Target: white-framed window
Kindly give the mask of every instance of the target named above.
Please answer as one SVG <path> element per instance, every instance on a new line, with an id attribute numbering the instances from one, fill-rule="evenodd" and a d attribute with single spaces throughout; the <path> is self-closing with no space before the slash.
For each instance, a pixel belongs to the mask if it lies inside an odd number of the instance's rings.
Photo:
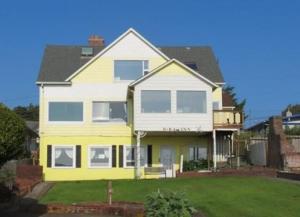
<path id="1" fill-rule="evenodd" d="M 169 90 L 141 90 L 141 112 L 144 113 L 171 113 L 171 91 Z"/>
<path id="2" fill-rule="evenodd" d="M 136 151 L 136 146 L 132 145 L 126 145 L 128 146 L 124 146 L 124 149 L 123 154 L 124 152 L 123 161 L 124 167 L 131 168 L 131 167 L 135 167 L 136 163 L 137 152 Z M 147 146 L 141 146 L 140 149 L 140 166 L 143 167 L 147 167 Z"/>
<path id="3" fill-rule="evenodd" d="M 112 146 L 95 145 L 92 145 L 88 146 L 88 164 L 89 168 L 111 168 L 112 166 Z"/>
<path id="4" fill-rule="evenodd" d="M 198 160 L 207 159 L 207 147 L 206 147 L 199 145 L 193 145 L 189 146 L 189 160 Z"/>
<path id="5" fill-rule="evenodd" d="M 76 156 L 76 152 L 75 145 L 53 145 L 52 148 L 52 167 L 55 168 L 75 168 Z"/>
<path id="6" fill-rule="evenodd" d="M 206 91 L 197 91 L 183 90 L 179 90 L 181 91 L 177 91 L 177 113 L 206 113 L 207 111 L 207 106 Z"/>
<path id="7" fill-rule="evenodd" d="M 112 122 L 127 122 L 127 103 L 125 102 L 93 102 L 93 106 L 92 117 L 93 122 L 103 122 L 107 121 Z"/>
<path id="8" fill-rule="evenodd" d="M 82 122 L 83 120 L 83 102 L 49 102 L 48 105 L 48 121 L 51 122 Z"/>
<path id="9" fill-rule="evenodd" d="M 149 72 L 149 61 L 147 60 L 115 60 L 114 63 L 114 79 L 117 80 L 135 80 L 141 77 Z"/>

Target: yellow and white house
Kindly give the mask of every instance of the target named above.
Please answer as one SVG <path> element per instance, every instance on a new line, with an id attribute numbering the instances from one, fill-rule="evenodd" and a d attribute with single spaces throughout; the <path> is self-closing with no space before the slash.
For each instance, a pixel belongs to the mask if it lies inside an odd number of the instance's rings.
<path id="1" fill-rule="evenodd" d="M 66 46 L 48 45 L 45 50 L 37 83 L 39 88 L 40 120 L 40 163 L 43 167 L 44 179 L 48 181 L 61 180 L 87 180 L 173 177 L 180 168 L 183 160 L 213 159 L 213 169 L 217 168 L 217 162 L 226 161 L 231 154 L 233 132 L 241 128 L 242 120 L 242 114 L 237 112 L 226 94 L 222 93 L 222 87 L 225 83 L 214 55 L 210 47 L 156 47 L 133 29 L 129 29 L 106 47 L 102 38 L 95 36 L 90 37 L 88 46 Z"/>

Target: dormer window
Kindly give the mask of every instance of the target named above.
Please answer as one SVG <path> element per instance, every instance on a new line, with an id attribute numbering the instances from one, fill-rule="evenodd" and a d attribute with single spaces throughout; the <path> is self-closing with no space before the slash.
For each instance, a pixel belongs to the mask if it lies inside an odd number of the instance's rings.
<path id="1" fill-rule="evenodd" d="M 81 56 L 85 57 L 89 57 L 93 56 L 93 48 L 91 47 L 82 47 L 81 50 Z"/>
<path id="2" fill-rule="evenodd" d="M 135 80 L 148 73 L 149 71 L 149 64 L 148 60 L 115 60 L 114 63 L 114 76 L 115 80 Z"/>
<path id="3" fill-rule="evenodd" d="M 194 62 L 185 62 L 184 64 L 190 68 L 197 71 L 198 69 L 197 64 Z"/>

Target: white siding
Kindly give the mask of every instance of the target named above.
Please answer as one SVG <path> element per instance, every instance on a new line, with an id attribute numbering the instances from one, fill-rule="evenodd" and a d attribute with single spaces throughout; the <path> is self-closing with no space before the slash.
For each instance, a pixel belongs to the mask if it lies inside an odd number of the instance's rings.
<path id="1" fill-rule="evenodd" d="M 103 54 L 103 57 L 109 57 L 115 59 L 146 59 L 156 57 L 162 57 L 157 52 L 150 47 L 143 41 L 134 34 L 130 33 L 126 36 L 109 50 Z"/>
<path id="2" fill-rule="evenodd" d="M 168 129 L 174 130 L 199 131 L 211 131 L 213 126 L 212 121 L 212 87 L 203 81 L 196 77 L 192 75 L 188 76 L 173 75 L 167 76 L 159 76 L 155 75 L 142 82 L 135 87 L 134 96 L 134 126 L 135 130 L 152 131 L 168 131 Z M 207 113 L 201 114 L 190 114 L 176 113 L 176 90 L 193 90 L 206 91 L 207 95 Z M 146 113 L 141 113 L 141 90 L 171 90 L 171 113 L 160 114 Z"/>
<path id="3" fill-rule="evenodd" d="M 111 84 L 107 83 L 103 84 L 72 84 L 72 86 L 44 86 L 44 99 L 59 100 L 59 99 L 82 100 L 89 98 L 95 100 L 101 100 L 106 101 L 104 100 L 115 101 L 126 101 L 127 97 L 128 82 L 122 82 L 116 83 Z"/>

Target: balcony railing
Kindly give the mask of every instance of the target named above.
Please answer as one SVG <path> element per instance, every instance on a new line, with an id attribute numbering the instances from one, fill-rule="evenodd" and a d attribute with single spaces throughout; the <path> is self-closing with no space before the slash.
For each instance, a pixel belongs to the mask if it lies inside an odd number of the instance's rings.
<path id="1" fill-rule="evenodd" d="M 214 128 L 242 128 L 243 124 L 243 114 L 241 111 L 231 110 L 214 110 Z"/>

